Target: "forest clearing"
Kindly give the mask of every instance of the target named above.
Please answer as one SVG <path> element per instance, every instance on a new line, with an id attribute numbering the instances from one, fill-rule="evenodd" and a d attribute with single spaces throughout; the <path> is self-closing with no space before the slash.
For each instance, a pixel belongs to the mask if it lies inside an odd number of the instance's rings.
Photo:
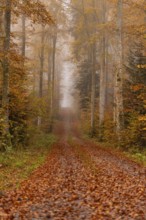
<path id="1" fill-rule="evenodd" d="M 146 220 L 146 0 L 7 0 L 0 0 L 0 220 L 83 220 Z"/>

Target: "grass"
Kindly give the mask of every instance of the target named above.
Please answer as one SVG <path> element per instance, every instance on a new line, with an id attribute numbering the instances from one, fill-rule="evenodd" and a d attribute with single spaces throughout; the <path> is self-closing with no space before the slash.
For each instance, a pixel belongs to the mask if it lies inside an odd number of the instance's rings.
<path id="1" fill-rule="evenodd" d="M 143 150 L 139 150 L 141 149 L 137 147 L 132 147 L 128 149 L 126 149 L 126 150 L 121 147 L 118 146 L 117 148 L 115 144 L 107 143 L 103 143 L 99 142 L 99 145 L 102 147 L 107 149 L 108 148 L 112 149 L 114 151 L 122 153 L 123 155 L 136 162 L 143 165 L 144 166 L 146 166 L 146 151 L 145 147 Z"/>
<path id="2" fill-rule="evenodd" d="M 138 149 L 137 151 L 132 151 L 124 152 L 125 155 L 135 161 L 145 166 L 146 166 L 146 150 L 143 150 L 141 153 Z"/>
<path id="3" fill-rule="evenodd" d="M 118 147 L 118 148 L 114 145 L 112 145 L 108 143 L 99 143 L 101 147 L 102 146 L 103 147 L 112 149 L 114 151 L 115 149 L 116 153 L 118 151 L 123 154 L 123 155 L 136 162 L 144 166 L 146 166 L 146 151 L 145 149 L 142 151 L 137 148 L 133 147 L 129 148 L 128 150 L 124 150 L 123 148 Z"/>
<path id="4" fill-rule="evenodd" d="M 143 150 L 139 150 L 141 149 L 137 147 L 132 147 L 126 150 L 125 150 L 121 147 L 117 147 L 115 143 L 113 145 L 112 143 L 100 142 L 97 141 L 97 138 L 93 138 L 92 141 L 97 144 L 103 148 L 108 149 L 112 149 L 112 151 L 119 152 L 123 154 L 123 155 L 136 162 L 144 166 L 146 166 L 146 148 L 144 148 Z M 85 135 L 82 137 L 86 140 L 91 140 L 91 138 L 89 136 Z"/>
<path id="5" fill-rule="evenodd" d="M 43 164 L 49 152 L 51 151 L 53 143 L 57 142 L 56 141 L 56 137 L 53 135 L 41 133 L 38 133 L 38 134 L 31 138 L 31 142 L 30 142 L 28 147 L 24 149 L 16 149 L 9 152 L 1 153 L 0 156 L 0 191 L 6 190 L 19 187 L 20 183 L 25 179 L 29 177 L 31 173 L 41 165 Z"/>

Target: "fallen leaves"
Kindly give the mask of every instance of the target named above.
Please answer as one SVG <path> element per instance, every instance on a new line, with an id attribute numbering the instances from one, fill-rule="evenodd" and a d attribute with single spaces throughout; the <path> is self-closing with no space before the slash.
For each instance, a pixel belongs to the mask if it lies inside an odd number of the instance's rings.
<path id="1" fill-rule="evenodd" d="M 115 155 L 85 143 L 80 143 L 83 141 L 74 141 L 72 144 L 78 146 L 78 150 L 63 140 L 56 145 L 48 157 L 46 163 L 35 171 L 29 180 L 24 181 L 21 185 L 20 189 L 10 192 L 0 199 L 1 213 L 15 220 L 20 219 L 24 219 L 28 220 L 35 219 L 71 220 L 79 220 L 81 219 L 90 220 L 145 220 L 145 207 L 145 175 L 138 166 L 133 168 L 133 165 L 128 161 L 120 159 Z"/>

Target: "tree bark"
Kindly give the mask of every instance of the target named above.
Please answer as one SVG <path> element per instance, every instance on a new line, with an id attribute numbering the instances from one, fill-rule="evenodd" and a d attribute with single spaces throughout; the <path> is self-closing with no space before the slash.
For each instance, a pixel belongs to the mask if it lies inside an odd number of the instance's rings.
<path id="1" fill-rule="evenodd" d="M 3 49 L 4 53 L 4 57 L 2 62 L 3 72 L 3 77 L 2 94 L 2 105 L 4 117 L 5 127 L 5 134 L 7 138 L 10 137 L 9 132 L 9 80 L 10 70 L 9 59 L 10 41 L 11 23 L 11 0 L 6 0 L 5 3 L 5 17 L 4 15 L 5 25 L 4 27 L 5 35 Z M 9 145 L 10 143 L 10 139 L 7 143 Z"/>
<path id="2" fill-rule="evenodd" d="M 94 137 L 95 133 L 95 94 L 96 76 L 95 78 L 96 74 L 96 44 L 95 42 L 92 46 L 92 76 L 91 91 L 91 137 Z"/>
<path id="3" fill-rule="evenodd" d="M 119 140 L 120 138 L 120 132 L 122 128 L 123 124 L 123 86 L 123 0 L 118 0 L 118 10 L 117 22 L 118 34 L 117 39 L 118 43 L 117 48 L 118 48 L 117 65 L 117 69 L 115 75 L 115 85 L 114 98 L 115 102 L 114 107 L 114 121 L 116 125 L 116 130 Z"/>
<path id="4" fill-rule="evenodd" d="M 99 103 L 99 122 L 100 128 L 103 124 L 105 119 L 105 112 L 106 96 L 106 88 L 107 84 L 106 79 L 107 79 L 106 74 L 106 33 L 105 28 L 104 26 L 102 31 L 101 46 L 101 61 L 100 78 L 100 86 Z M 102 10 L 101 11 L 101 21 L 103 25 L 105 25 L 106 19 L 106 4 L 105 0 L 102 0 L 101 5 Z"/>
<path id="5" fill-rule="evenodd" d="M 1 2 L 0 0 L 0 50 L 1 54 L 3 51 L 4 37 L 5 33 L 4 26 L 4 6 L 5 8 L 4 2 Z"/>
<path id="6" fill-rule="evenodd" d="M 41 45 L 40 60 L 40 68 L 39 83 L 39 98 L 41 99 L 43 96 L 43 80 L 44 64 L 44 51 L 45 35 L 45 30 L 44 26 L 42 26 L 41 41 Z M 41 126 L 42 122 L 42 117 L 40 116 L 38 116 L 38 124 L 37 122 L 38 127 Z"/>
<path id="7" fill-rule="evenodd" d="M 52 73 L 52 55 L 51 51 L 48 51 L 48 90 L 50 90 L 51 77 Z M 50 45 L 50 39 L 49 41 L 49 47 Z"/>
<path id="8" fill-rule="evenodd" d="M 55 68 L 56 54 L 56 50 L 57 36 L 57 32 L 55 27 L 54 34 L 52 41 L 53 46 L 52 59 L 52 75 L 51 90 L 51 104 L 50 119 L 50 131 L 51 133 L 53 129 L 54 119 L 55 103 Z"/>
<path id="9" fill-rule="evenodd" d="M 25 59 L 26 47 L 26 17 L 24 13 L 22 15 L 22 55 Z M 25 0 L 23 0 L 23 3 L 25 3 Z"/>
<path id="10" fill-rule="evenodd" d="M 92 34 L 94 38 L 94 41 L 91 46 L 92 56 L 92 67 L 91 84 L 91 137 L 94 137 L 95 133 L 95 108 L 96 92 L 96 42 L 95 38 L 96 32 L 96 26 L 94 29 L 93 27 Z M 96 22 L 96 17 L 95 12 L 94 10 L 93 12 L 93 17 L 92 15 L 93 22 Z M 95 7 L 95 0 L 92 0 L 92 6 L 95 11 L 96 5 Z"/>

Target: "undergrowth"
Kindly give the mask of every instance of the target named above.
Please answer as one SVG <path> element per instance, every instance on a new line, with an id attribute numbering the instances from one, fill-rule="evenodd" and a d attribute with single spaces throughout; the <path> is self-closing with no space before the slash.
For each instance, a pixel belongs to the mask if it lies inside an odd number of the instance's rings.
<path id="1" fill-rule="evenodd" d="M 132 160 L 145 166 L 146 166 L 146 149 L 144 146 L 143 149 L 141 147 L 137 146 L 132 146 L 129 148 L 124 148 L 123 146 L 117 145 L 119 144 L 112 142 L 114 143 L 106 142 L 99 142 L 99 140 L 95 137 L 93 138 L 92 139 L 93 143 L 94 142 L 103 148 L 108 149 L 112 149 L 112 150 L 117 152 L 118 151 L 122 153 L 124 155 Z M 91 140 L 91 137 L 89 135 L 85 134 L 84 135 L 83 133 L 82 138 L 86 140 Z"/>
<path id="2" fill-rule="evenodd" d="M 141 150 L 139 147 L 134 147 L 134 146 L 130 148 L 126 149 L 122 147 L 118 146 L 114 143 L 115 144 L 110 143 L 102 142 L 104 143 L 100 142 L 97 142 L 97 139 L 94 138 L 93 141 L 94 141 L 100 145 L 101 147 L 111 149 L 114 151 L 115 149 L 115 151 L 119 151 L 124 154 L 124 155 L 132 160 L 134 160 L 134 161 L 139 163 L 145 166 L 146 166 L 146 149 Z M 87 136 L 86 137 L 87 139 Z"/>
<path id="3" fill-rule="evenodd" d="M 49 152 L 51 151 L 53 143 L 57 142 L 56 141 L 56 137 L 54 135 L 41 132 L 37 131 L 37 132 L 30 135 L 30 141 L 28 145 L 24 148 L 20 148 L 14 149 L 10 151 L 1 153 L 0 156 L 0 174 L 1 172 L 0 179 L 0 190 L 5 190 L 15 188 L 17 188 L 21 182 L 25 179 L 36 169 L 41 165 L 43 164 Z"/>
<path id="4" fill-rule="evenodd" d="M 146 165 L 146 150 L 143 150 L 141 153 L 138 149 L 137 151 L 133 151 L 129 152 L 131 151 L 125 152 L 125 155 L 140 163 L 142 163 L 145 167 Z"/>

